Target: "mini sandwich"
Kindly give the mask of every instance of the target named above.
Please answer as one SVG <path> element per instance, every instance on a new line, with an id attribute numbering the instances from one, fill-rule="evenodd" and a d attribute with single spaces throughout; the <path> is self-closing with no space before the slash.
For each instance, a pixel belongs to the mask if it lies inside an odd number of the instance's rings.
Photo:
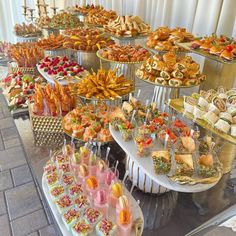
<path id="1" fill-rule="evenodd" d="M 218 115 L 220 114 L 220 111 L 214 104 L 210 103 L 208 107 L 208 111 L 214 112 L 217 116 Z"/>
<path id="2" fill-rule="evenodd" d="M 194 119 L 202 119 L 203 115 L 206 114 L 207 110 L 206 112 L 206 109 L 201 107 L 197 105 L 197 106 L 194 107 L 193 113 Z"/>
<path id="3" fill-rule="evenodd" d="M 206 108 L 208 108 L 209 104 L 207 100 L 203 97 L 201 97 L 203 96 L 199 97 L 198 101 L 198 105 L 201 107 Z"/>
<path id="4" fill-rule="evenodd" d="M 210 49 L 209 53 L 213 55 L 220 55 L 223 51 L 224 50 L 222 46 L 218 46 L 214 45 L 216 46 L 212 46 Z"/>
<path id="5" fill-rule="evenodd" d="M 228 133 L 230 129 L 231 126 L 230 125 L 228 122 L 222 119 L 219 119 L 215 124 L 215 128 L 216 128 L 221 131 L 225 133 Z"/>
<path id="6" fill-rule="evenodd" d="M 220 111 L 221 112 L 227 111 L 226 110 L 226 104 L 224 100 L 220 98 L 216 97 L 215 97 L 212 102 Z"/>
<path id="7" fill-rule="evenodd" d="M 231 127 L 231 134 L 232 136 L 236 136 L 236 125 L 234 124 L 232 124 Z"/>
<path id="8" fill-rule="evenodd" d="M 194 40 L 191 45 L 191 48 L 196 49 L 200 47 L 202 43 L 200 40 Z"/>
<path id="9" fill-rule="evenodd" d="M 204 114 L 202 118 L 208 123 L 213 126 L 214 126 L 214 124 L 218 121 L 219 117 L 213 112 L 212 111 L 208 111 L 208 112 Z"/>
<path id="10" fill-rule="evenodd" d="M 228 60 L 232 60 L 234 57 L 234 55 L 232 51 L 225 50 L 220 54 L 220 58 L 221 57 L 224 59 Z"/>
<path id="11" fill-rule="evenodd" d="M 171 168 L 171 162 L 170 155 L 169 151 L 165 150 L 161 150 L 163 151 L 154 151 L 152 152 L 152 156 L 154 168 L 155 173 L 158 174 L 165 174 L 169 173 L 169 172 Z"/>
<path id="12" fill-rule="evenodd" d="M 194 170 L 193 163 L 192 155 L 190 154 L 180 154 L 182 155 L 177 154 L 175 155 L 176 163 L 176 173 L 174 174 L 181 176 L 192 176 Z"/>
<path id="13" fill-rule="evenodd" d="M 214 164 L 214 160 L 212 154 L 209 154 L 205 155 L 201 155 L 198 160 L 198 170 L 197 170 L 199 175 L 205 178 L 212 177 L 216 175 L 217 173 L 216 165 Z"/>
<path id="14" fill-rule="evenodd" d="M 236 115 L 236 107 L 232 106 L 231 106 L 227 108 L 227 112 L 231 114 L 232 117 L 235 117 Z"/>
<path id="15" fill-rule="evenodd" d="M 197 100 L 191 97 L 185 96 L 184 99 L 184 106 L 185 112 L 187 112 L 192 114 L 194 109 L 194 107 L 197 103 Z"/>

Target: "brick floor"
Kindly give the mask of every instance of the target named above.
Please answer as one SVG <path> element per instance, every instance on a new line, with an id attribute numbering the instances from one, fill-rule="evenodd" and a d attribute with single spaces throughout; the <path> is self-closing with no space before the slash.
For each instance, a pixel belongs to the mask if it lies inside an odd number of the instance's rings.
<path id="1" fill-rule="evenodd" d="M 17 129 L 6 104 L 5 99 L 0 92 L 0 233 L 1 236 L 52 236 L 57 235 L 51 221 L 49 222 L 42 203 L 35 186 L 35 184 L 26 161 L 26 159 Z"/>

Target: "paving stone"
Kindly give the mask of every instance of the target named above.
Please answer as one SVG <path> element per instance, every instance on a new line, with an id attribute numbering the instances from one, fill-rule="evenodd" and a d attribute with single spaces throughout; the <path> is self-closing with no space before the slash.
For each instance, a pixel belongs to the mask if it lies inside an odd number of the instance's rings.
<path id="1" fill-rule="evenodd" d="M 0 165 L 3 171 L 4 170 L 5 170 L 13 168 L 26 164 L 25 154 L 24 153 L 22 147 L 15 147 L 2 151 L 0 151 Z"/>
<path id="2" fill-rule="evenodd" d="M 3 150 L 4 150 L 4 146 L 3 141 L 1 135 L 0 138 L 0 151 Z"/>
<path id="3" fill-rule="evenodd" d="M 29 234 L 26 235 L 29 236 L 39 236 L 39 235 L 37 231 Z"/>
<path id="4" fill-rule="evenodd" d="M 6 210 L 5 198 L 4 197 L 4 192 L 0 192 L 0 215 L 6 214 L 7 211 Z"/>
<path id="5" fill-rule="evenodd" d="M 12 127 L 10 128 L 6 128 L 5 130 L 5 128 L 1 130 L 2 136 L 4 141 L 9 139 L 13 139 L 14 138 L 19 137 L 19 135 L 17 131 L 16 127 Z"/>
<path id="6" fill-rule="evenodd" d="M 12 138 L 14 139 L 9 139 L 5 141 L 4 140 L 5 149 L 7 149 L 18 146 L 21 146 L 21 143 L 19 138 Z"/>
<path id="7" fill-rule="evenodd" d="M 9 170 L 5 171 L 0 172 L 0 191 L 2 191 L 13 187 L 13 184 L 10 172 Z"/>
<path id="8" fill-rule="evenodd" d="M 24 185 L 19 186 L 5 192 L 6 199 L 9 216 L 10 220 L 12 220 L 25 215 L 33 212 L 42 208 L 41 202 L 38 195 L 37 191 L 33 182 L 31 182 Z"/>
<path id="9" fill-rule="evenodd" d="M 0 115 L 0 119 L 4 118 L 4 114 L 1 110 Z"/>
<path id="10" fill-rule="evenodd" d="M 0 129 L 10 128 L 11 127 L 15 127 L 14 121 L 12 117 L 6 117 L 8 118 L 4 118 L 0 120 Z M 5 116 L 4 109 L 3 111 L 3 112 Z"/>
<path id="11" fill-rule="evenodd" d="M 13 182 L 15 187 L 16 186 L 21 185 L 29 182 L 33 180 L 29 169 L 28 165 L 23 165 L 25 166 L 22 166 L 15 168 L 11 170 Z"/>
<path id="12" fill-rule="evenodd" d="M 15 220 L 11 221 L 11 225 L 13 234 L 13 236 L 24 236 L 35 231 L 47 226 L 48 225 L 46 217 L 44 212 L 42 209 L 27 215 L 23 217 L 21 217 Z"/>
<path id="13" fill-rule="evenodd" d="M 4 214 L 6 215 L 0 216 L 0 225 L 1 235 L 4 236 L 11 236 L 11 232 L 9 222 L 7 215 L 8 214 Z"/>
<path id="14" fill-rule="evenodd" d="M 42 236 L 57 236 L 56 231 L 54 227 L 56 227 L 54 225 L 50 225 L 40 230 L 39 231 L 39 235 Z"/>

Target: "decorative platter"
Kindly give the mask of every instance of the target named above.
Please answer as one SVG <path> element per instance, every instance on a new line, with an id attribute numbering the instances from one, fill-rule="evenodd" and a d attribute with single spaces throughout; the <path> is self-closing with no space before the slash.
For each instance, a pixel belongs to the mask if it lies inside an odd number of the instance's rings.
<path id="1" fill-rule="evenodd" d="M 114 139 L 127 154 L 140 168 L 147 176 L 155 182 L 164 187 L 174 191 L 190 193 L 206 191 L 216 185 L 222 176 L 222 172 L 218 172 L 218 176 L 213 179 L 208 184 L 208 181 L 204 183 L 204 179 L 203 178 L 200 184 L 197 178 L 191 184 L 187 183 L 188 179 L 187 181 L 186 179 L 186 183 L 182 182 L 182 184 L 178 183 L 179 180 L 174 181 L 170 178 L 165 175 L 157 175 L 154 171 L 153 165 L 151 157 L 145 157 L 143 158 L 137 157 L 135 143 L 133 140 L 128 142 L 123 141 L 123 140 L 119 131 L 114 131 L 110 125 L 110 132 Z"/>
<path id="2" fill-rule="evenodd" d="M 210 132 L 211 132 L 216 135 L 235 145 L 236 145 L 236 137 L 231 136 L 216 129 L 207 123 L 206 121 L 198 119 L 195 120 L 192 114 L 185 112 L 184 113 L 183 98 L 179 98 L 177 99 L 171 99 L 168 105 L 175 110 L 180 113 L 187 118 L 194 122 L 195 122 L 202 127 Z"/>
<path id="3" fill-rule="evenodd" d="M 216 55 L 212 55 L 205 51 L 201 49 L 195 49 L 191 48 L 191 44 L 193 43 L 176 43 L 176 45 L 177 45 L 184 48 L 189 51 L 200 55 L 216 61 L 226 64 L 232 64 L 236 63 L 236 58 L 232 60 L 228 60 L 221 58 L 220 57 Z"/>
<path id="4" fill-rule="evenodd" d="M 72 232 L 68 230 L 62 220 L 62 216 L 61 215 L 58 211 L 56 205 L 52 200 L 50 196 L 48 187 L 46 183 L 45 175 L 43 175 L 42 180 L 42 188 L 46 199 L 48 204 L 57 223 L 61 231 L 63 236 L 71 236 L 72 234 Z M 143 214 L 141 209 L 137 202 L 128 191 L 129 190 L 125 189 L 125 194 L 129 197 L 131 204 L 131 208 L 133 215 L 133 219 L 141 218 L 142 222 L 144 222 Z M 111 219 L 114 223 L 115 222 L 116 212 L 115 214 L 115 209 L 109 209 L 108 215 L 110 220 Z M 135 236 L 135 233 L 134 228 L 131 233 L 131 236 Z M 95 236 L 97 235 L 94 231 L 92 234 L 88 234 L 91 236 Z M 141 233 L 140 236 L 142 234 L 144 226 L 142 225 Z"/>

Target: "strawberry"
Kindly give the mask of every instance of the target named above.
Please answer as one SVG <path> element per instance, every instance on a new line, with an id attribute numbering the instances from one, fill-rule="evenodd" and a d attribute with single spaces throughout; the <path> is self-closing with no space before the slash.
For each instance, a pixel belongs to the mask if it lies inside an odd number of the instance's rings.
<path id="1" fill-rule="evenodd" d="M 233 50 L 233 46 L 231 45 L 227 45 L 226 48 L 227 51 L 230 52 Z"/>
<path id="2" fill-rule="evenodd" d="M 148 145 L 152 143 L 152 138 L 148 138 L 145 142 L 145 144 L 149 144 Z"/>

